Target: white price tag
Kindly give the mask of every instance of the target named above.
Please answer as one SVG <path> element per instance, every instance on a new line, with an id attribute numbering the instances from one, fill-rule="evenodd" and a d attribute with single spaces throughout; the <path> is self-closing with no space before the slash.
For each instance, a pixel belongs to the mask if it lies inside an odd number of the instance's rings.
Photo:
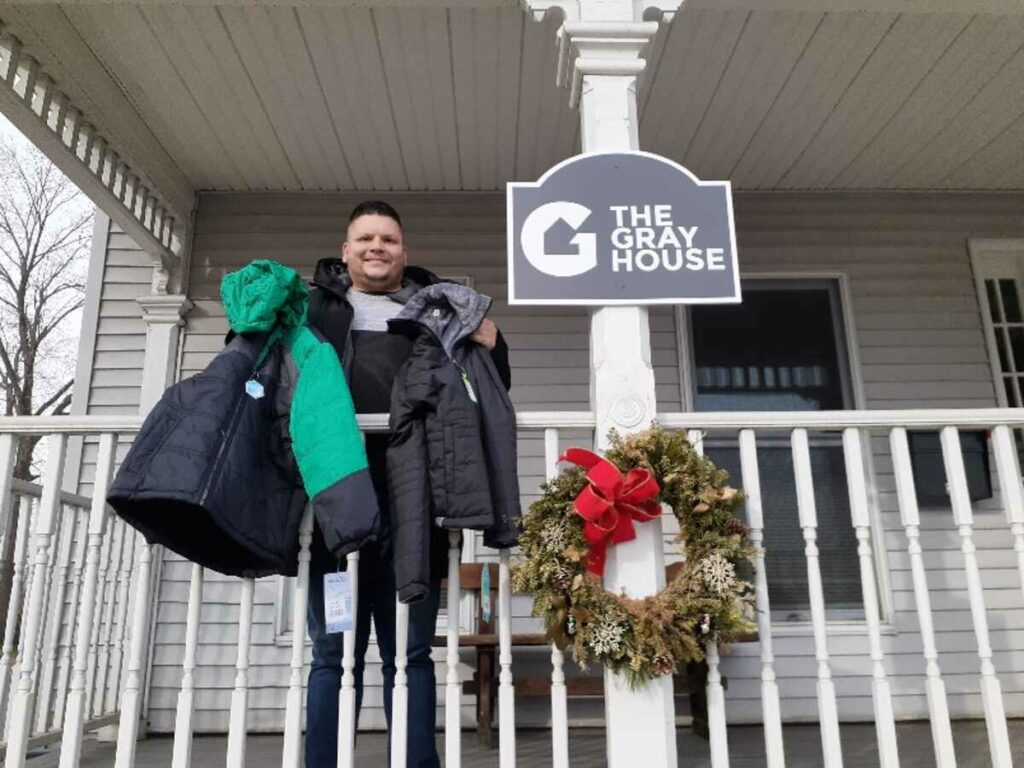
<path id="1" fill-rule="evenodd" d="M 350 576 L 347 572 L 332 572 L 324 575 L 324 609 L 326 628 L 326 633 L 337 633 L 354 630 L 354 620 L 353 601 Z"/>
<path id="2" fill-rule="evenodd" d="M 254 399 L 261 399 L 264 395 L 264 387 L 260 382 L 254 379 L 251 379 L 246 382 L 245 388 L 247 395 Z"/>

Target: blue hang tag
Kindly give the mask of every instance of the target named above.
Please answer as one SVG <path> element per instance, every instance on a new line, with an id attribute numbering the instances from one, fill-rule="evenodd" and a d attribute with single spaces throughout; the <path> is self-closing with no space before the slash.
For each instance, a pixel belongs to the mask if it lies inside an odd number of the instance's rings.
<path id="1" fill-rule="evenodd" d="M 346 572 L 332 572 L 324 575 L 324 603 L 325 627 L 327 633 L 339 633 L 354 630 L 354 614 L 350 575 Z"/>
<path id="2" fill-rule="evenodd" d="M 488 624 L 491 620 L 492 611 L 491 598 L 490 575 L 490 570 L 489 566 L 485 564 L 482 572 L 481 595 L 481 609 L 483 621 Z"/>
<path id="3" fill-rule="evenodd" d="M 251 379 L 246 382 L 245 387 L 246 394 L 253 399 L 261 399 L 264 395 L 264 388 L 262 384 L 255 379 Z"/>

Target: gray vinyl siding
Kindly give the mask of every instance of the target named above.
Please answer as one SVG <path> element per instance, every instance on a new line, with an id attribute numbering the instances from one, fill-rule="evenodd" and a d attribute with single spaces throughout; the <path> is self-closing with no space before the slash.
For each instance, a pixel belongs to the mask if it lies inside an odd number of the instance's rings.
<path id="1" fill-rule="evenodd" d="M 79 361 L 79 374 L 87 379 L 88 383 L 81 393 L 75 392 L 75 413 L 95 415 L 132 415 L 138 413 L 146 334 L 142 313 L 136 298 L 150 294 L 152 265 L 148 255 L 114 223 L 98 212 L 99 225 L 105 229 L 105 255 L 101 262 L 91 264 L 90 268 L 102 271 L 102 283 L 97 297 L 88 297 L 98 303 L 89 310 L 95 312 L 91 353 L 87 361 Z M 96 439 L 86 439 L 81 449 L 81 468 L 78 475 L 78 493 L 90 494 L 97 454 Z M 122 459 L 126 449 L 123 439 L 117 457 Z M 77 464 L 73 453 L 68 459 L 69 467 Z M 74 454 L 80 450 L 72 445 Z"/>
<path id="2" fill-rule="evenodd" d="M 966 242 L 969 237 L 1024 237 L 1024 195 L 844 194 L 738 194 L 735 207 L 741 268 L 745 275 L 846 276 L 859 385 L 866 408 L 983 407 L 996 404 Z M 587 309 L 508 307 L 505 298 L 504 196 L 497 193 L 389 194 L 405 220 L 411 262 L 450 276 L 472 276 L 476 288 L 496 299 L 492 315 L 508 340 L 513 368 L 513 400 L 521 410 L 584 410 L 588 408 L 589 324 Z M 256 258 L 275 258 L 309 276 L 317 259 L 338 253 L 348 209 L 361 197 L 344 194 L 203 195 L 197 220 L 189 295 L 196 305 L 189 315 L 183 341 L 181 376 L 195 374 L 221 348 L 225 325 L 217 291 L 222 275 Z M 922 533 L 942 665 L 953 713 L 979 715 L 978 664 L 957 538 L 948 510 L 922 511 Z M 923 668 L 905 540 L 895 510 L 894 483 L 884 435 L 873 437 L 876 490 L 894 614 L 888 617 L 884 642 L 899 717 L 924 717 Z M 976 510 L 976 534 L 997 665 L 1009 714 L 1024 714 L 1024 653 L 1013 650 L 1022 646 L 1024 611 L 1013 552 L 998 505 L 988 501 Z M 239 582 L 207 574 L 198 660 L 198 729 L 206 731 L 226 730 L 234 673 Z M 172 731 L 182 658 L 190 565 L 169 556 L 163 568 L 149 715 L 154 731 Z M 252 652 L 250 729 L 281 729 L 290 651 L 276 634 L 277 581 L 258 582 Z M 864 626 L 833 627 L 828 638 L 842 718 L 871 719 L 869 650 Z M 785 719 L 814 720 L 817 716 L 812 641 L 807 627 L 784 627 L 774 641 Z M 723 662 L 731 720 L 759 720 L 760 648 L 754 644 L 737 646 Z M 681 410 L 676 328 L 672 309 L 651 311 L 652 354 L 661 412 Z M 520 468 L 525 500 L 532 498 L 543 474 L 541 441 L 524 437 L 520 445 Z M 371 648 L 363 728 L 382 726 L 380 679 Z M 514 632 L 535 628 L 526 597 L 514 599 Z M 515 673 L 521 661 L 543 674 L 546 658 L 517 652 Z M 562 443 L 579 442 L 587 436 L 569 434 Z M 492 556 L 473 546 L 480 560 Z"/>

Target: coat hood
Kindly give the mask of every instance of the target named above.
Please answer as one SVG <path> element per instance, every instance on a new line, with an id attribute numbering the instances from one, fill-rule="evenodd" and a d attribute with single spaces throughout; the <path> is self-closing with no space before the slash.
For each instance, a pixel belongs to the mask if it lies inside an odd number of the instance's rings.
<path id="1" fill-rule="evenodd" d="M 244 268 L 225 276 L 221 284 L 221 296 L 230 328 L 236 333 L 266 332 L 277 326 L 288 328 L 301 324 L 305 318 L 309 296 L 305 283 L 296 271 L 271 260 L 254 260 Z"/>
<path id="2" fill-rule="evenodd" d="M 397 317 L 389 322 L 389 328 L 392 332 L 412 335 L 422 326 L 434 334 L 449 357 L 454 357 L 454 349 L 461 341 L 475 332 L 483 320 L 492 302 L 491 298 L 459 284 L 442 282 L 422 288 L 410 299 Z"/>

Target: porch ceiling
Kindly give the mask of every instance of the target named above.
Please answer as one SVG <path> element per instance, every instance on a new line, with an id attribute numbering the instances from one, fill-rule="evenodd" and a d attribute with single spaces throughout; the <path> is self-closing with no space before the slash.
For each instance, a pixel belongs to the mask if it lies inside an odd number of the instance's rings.
<path id="1" fill-rule="evenodd" d="M 191 185 L 197 190 L 500 189 L 508 179 L 533 179 L 578 147 L 577 117 L 554 84 L 556 20 L 537 24 L 516 7 L 440 8 L 238 5 L 17 3 L 0 6 L 0 19 L 29 46 L 30 41 L 75 73 L 77 56 L 95 56 L 110 75 L 106 83 L 80 78 L 61 85 L 74 100 L 103 105 L 95 92 L 107 88 L 128 103 Z M 725 9 L 684 8 L 659 34 L 649 55 L 652 67 L 640 93 L 642 147 L 682 162 L 704 178 L 729 178 L 738 189 L 1024 189 L 1024 15 Z M 107 112 L 88 116 L 103 130 L 123 125 L 123 117 Z M 85 42 L 76 49 L 66 44 L 69 34 Z"/>

